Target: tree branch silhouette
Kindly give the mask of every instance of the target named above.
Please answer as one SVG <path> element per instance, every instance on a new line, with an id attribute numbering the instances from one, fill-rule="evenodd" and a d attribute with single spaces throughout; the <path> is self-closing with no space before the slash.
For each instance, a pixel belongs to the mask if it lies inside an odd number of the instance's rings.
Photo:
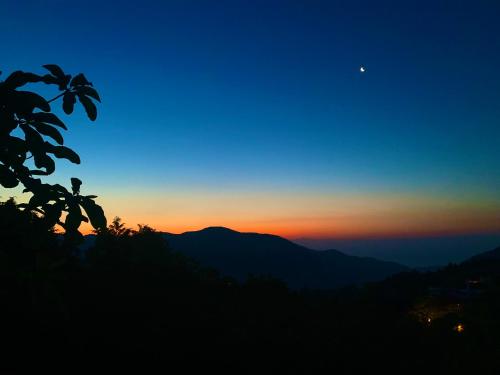
<path id="1" fill-rule="evenodd" d="M 20 71 L 13 72 L 4 81 L 0 81 L 0 185 L 8 189 L 23 184 L 24 191 L 32 194 L 28 203 L 18 205 L 23 209 L 40 213 L 45 221 L 47 228 L 59 225 L 64 228 L 66 239 L 72 241 L 82 240 L 82 235 L 78 229 L 82 222 L 89 222 L 97 230 L 105 229 L 107 224 L 103 209 L 93 201 L 97 197 L 93 195 L 84 196 L 80 194 L 81 180 L 71 177 L 71 191 L 61 185 L 43 183 L 37 176 L 48 176 L 55 172 L 55 162 L 53 158 L 66 159 L 75 164 L 80 164 L 80 158 L 76 152 L 64 145 L 64 138 L 58 129 L 68 130 L 62 120 L 52 112 L 50 104 L 62 97 L 62 110 L 68 115 L 72 115 L 77 99 L 83 107 L 89 119 L 94 122 L 97 117 L 97 109 L 94 102 L 100 102 L 99 94 L 82 73 L 73 76 L 66 74 L 58 65 L 50 64 L 43 66 L 50 74 L 41 75 Z M 57 87 L 62 92 L 49 100 L 34 92 L 18 90 L 29 83 L 43 83 Z M 18 128 L 25 138 L 12 135 Z M 25 164 L 29 159 L 33 159 L 34 168 Z M 65 212 L 64 221 L 60 220 Z"/>

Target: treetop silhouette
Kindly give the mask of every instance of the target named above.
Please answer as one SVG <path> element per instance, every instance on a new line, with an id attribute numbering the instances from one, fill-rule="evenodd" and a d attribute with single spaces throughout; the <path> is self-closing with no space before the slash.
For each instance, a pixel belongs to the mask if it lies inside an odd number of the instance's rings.
<path id="1" fill-rule="evenodd" d="M 58 224 L 65 229 L 66 239 L 78 239 L 82 237 L 78 229 L 82 222 L 89 222 L 97 230 L 105 229 L 107 224 L 103 209 L 95 203 L 95 195 L 80 195 L 82 181 L 77 178 L 71 178 L 71 191 L 59 184 L 47 184 L 35 176 L 48 176 L 55 172 L 55 158 L 66 159 L 75 164 L 80 164 L 80 157 L 76 152 L 64 145 L 64 139 L 59 129 L 67 130 L 65 123 L 52 112 L 51 104 L 62 98 L 62 109 L 68 115 L 72 114 L 77 100 L 81 103 L 89 119 L 93 122 L 97 117 L 97 109 L 94 101 L 100 102 L 99 94 L 93 86 L 82 73 L 72 76 L 66 73 L 56 64 L 43 65 L 49 74 L 41 75 L 28 72 L 16 71 L 9 75 L 4 81 L 0 81 L 0 185 L 6 188 L 13 188 L 21 184 L 25 187 L 23 192 L 33 193 L 29 202 L 21 205 L 23 209 L 32 211 L 42 215 L 48 229 Z M 21 90 L 26 84 L 42 83 L 57 87 L 59 94 L 48 100 L 35 92 Z M 61 218 L 64 212 L 68 213 L 62 222 Z"/>

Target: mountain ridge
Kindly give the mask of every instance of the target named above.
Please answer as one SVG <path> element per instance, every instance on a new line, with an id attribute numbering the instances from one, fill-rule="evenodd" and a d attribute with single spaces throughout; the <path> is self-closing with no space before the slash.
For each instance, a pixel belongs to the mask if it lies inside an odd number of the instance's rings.
<path id="1" fill-rule="evenodd" d="M 493 260 L 500 260 L 500 246 L 497 247 L 491 250 L 483 252 L 471 257 L 466 261 L 470 262 L 472 261 Z"/>
<path id="2" fill-rule="evenodd" d="M 380 260 L 392 261 L 416 269 L 443 267 L 450 263 L 460 263 L 474 256 L 497 247 L 500 242 L 500 232 L 495 233 L 441 235 L 437 236 L 420 236 L 373 238 L 346 238 L 342 239 L 328 238 L 315 239 L 311 238 L 289 238 L 294 242 L 309 248 L 320 251 L 333 248 L 349 255 L 373 257 Z"/>
<path id="3" fill-rule="evenodd" d="M 410 269 L 394 262 L 382 261 L 367 257 L 358 257 L 345 254 L 335 249 L 320 251 L 313 250 L 276 235 L 250 232 L 239 232 L 226 227 L 212 226 L 196 231 L 190 231 L 179 234 L 163 232 L 172 249 L 182 253 L 196 260 L 205 266 L 215 268 L 223 274 L 243 281 L 248 275 L 265 275 L 284 280 L 291 288 L 313 288 L 326 289 L 372 281 L 380 280 L 393 274 Z"/>

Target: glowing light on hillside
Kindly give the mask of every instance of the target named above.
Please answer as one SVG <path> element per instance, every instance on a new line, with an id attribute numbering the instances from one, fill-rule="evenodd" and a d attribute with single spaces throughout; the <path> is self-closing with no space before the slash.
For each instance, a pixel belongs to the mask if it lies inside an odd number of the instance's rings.
<path id="1" fill-rule="evenodd" d="M 464 327 L 463 324 L 460 323 L 458 324 L 454 327 L 454 330 L 458 333 L 462 333 L 464 331 Z"/>

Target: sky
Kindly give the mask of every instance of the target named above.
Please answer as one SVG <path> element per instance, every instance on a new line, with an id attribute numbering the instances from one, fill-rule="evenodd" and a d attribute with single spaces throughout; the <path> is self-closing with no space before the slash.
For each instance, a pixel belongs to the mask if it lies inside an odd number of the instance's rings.
<path id="1" fill-rule="evenodd" d="M 56 173 L 46 181 L 69 184 L 70 176 L 83 179 L 82 193 L 96 194 L 109 219 L 118 215 L 130 226 L 140 223 L 174 233 L 211 226 L 225 226 L 238 230 L 272 233 L 292 238 L 383 238 L 500 232 L 500 73 L 500 2 L 496 1 L 247 1 L 163 1 L 119 2 L 90 0 L 85 2 L 0 0 L 0 36 L 2 77 L 16 69 L 41 73 L 43 64 L 56 63 L 69 73 L 84 72 L 100 93 L 102 99 L 96 123 L 89 122 L 80 108 L 70 117 L 57 110 L 69 126 L 64 143 L 81 154 L 81 166 L 58 160 Z M 1 190 L 0 196 L 21 195 Z"/>

